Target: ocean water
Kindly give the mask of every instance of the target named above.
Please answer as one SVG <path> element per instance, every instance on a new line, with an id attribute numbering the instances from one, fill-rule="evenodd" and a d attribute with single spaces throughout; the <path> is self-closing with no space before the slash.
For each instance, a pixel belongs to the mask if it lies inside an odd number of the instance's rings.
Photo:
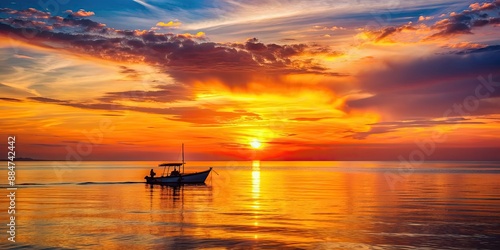
<path id="1" fill-rule="evenodd" d="M 8 205 L 7 171 L 3 174 L 0 188 L 5 195 L 0 200 L 0 216 L 2 224 L 0 249 L 246 249 L 500 249 L 500 162 L 427 162 L 409 169 L 396 162 L 280 162 L 251 161 L 247 162 L 187 162 L 186 172 L 203 170 L 213 166 L 215 171 L 208 178 L 205 185 L 187 185 L 179 187 L 153 186 L 143 183 L 143 177 L 159 162 L 18 162 L 16 170 L 16 243 L 7 242 Z M 155 168 L 156 172 L 161 174 L 162 168 Z"/>

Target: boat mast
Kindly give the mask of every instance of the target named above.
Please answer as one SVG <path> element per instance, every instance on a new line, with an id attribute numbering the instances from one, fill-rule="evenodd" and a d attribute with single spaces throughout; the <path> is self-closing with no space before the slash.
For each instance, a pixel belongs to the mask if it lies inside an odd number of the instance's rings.
<path id="1" fill-rule="evenodd" d="M 182 160 L 183 172 L 182 172 L 184 175 L 184 163 L 185 165 L 184 158 L 184 145 L 182 142 Z"/>

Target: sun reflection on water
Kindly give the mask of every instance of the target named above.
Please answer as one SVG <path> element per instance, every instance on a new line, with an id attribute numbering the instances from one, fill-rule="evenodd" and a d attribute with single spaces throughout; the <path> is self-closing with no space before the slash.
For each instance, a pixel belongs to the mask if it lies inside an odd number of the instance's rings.
<path id="1" fill-rule="evenodd" d="M 260 177 L 260 161 L 256 160 L 254 161 L 252 161 L 252 192 L 254 200 L 254 201 L 260 197 L 260 186 L 261 182 Z"/>
<path id="2" fill-rule="evenodd" d="M 261 183 L 260 174 L 260 162 L 259 160 L 255 160 L 253 161 L 252 162 L 252 196 L 253 200 L 252 207 L 254 210 L 254 215 L 253 217 L 254 221 L 253 223 L 255 227 L 259 227 L 259 223 L 260 201 L 260 187 Z M 253 238 L 258 239 L 258 234 L 255 234 Z"/>

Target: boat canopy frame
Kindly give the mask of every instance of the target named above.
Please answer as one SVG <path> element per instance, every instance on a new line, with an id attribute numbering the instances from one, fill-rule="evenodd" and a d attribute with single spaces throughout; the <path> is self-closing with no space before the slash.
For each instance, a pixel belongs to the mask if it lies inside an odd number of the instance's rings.
<path id="1" fill-rule="evenodd" d="M 184 164 L 182 163 L 161 163 L 163 164 L 159 164 L 158 167 L 174 166 L 181 166 Z"/>
<path id="2" fill-rule="evenodd" d="M 176 170 L 176 167 L 179 167 L 179 172 L 181 169 L 181 165 L 182 167 L 182 174 L 184 174 L 184 167 L 185 163 L 184 156 L 184 143 L 182 143 L 182 163 L 163 163 L 158 165 L 158 167 L 163 167 L 164 169 L 162 174 L 162 178 L 164 176 L 166 168 L 168 167 L 167 176 L 169 176 L 170 171 L 170 167 L 174 167 L 174 170 Z"/>

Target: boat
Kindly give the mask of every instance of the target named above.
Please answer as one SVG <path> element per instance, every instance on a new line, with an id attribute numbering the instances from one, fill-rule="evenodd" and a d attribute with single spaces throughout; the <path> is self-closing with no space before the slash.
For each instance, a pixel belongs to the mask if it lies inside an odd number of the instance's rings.
<path id="1" fill-rule="evenodd" d="M 157 177 L 152 168 L 150 174 L 151 175 L 143 177 L 145 178 L 147 184 L 159 184 L 168 185 L 191 184 L 203 184 L 208 176 L 212 170 L 212 167 L 205 171 L 192 173 L 185 173 L 184 170 L 185 163 L 184 158 L 184 144 L 182 144 L 182 163 L 162 163 L 157 166 L 160 167 L 164 167 L 163 171 L 162 176 Z M 170 173 L 170 167 L 173 167 L 173 169 Z M 182 172 L 180 171 L 182 166 Z M 165 172 L 167 173 L 165 176 Z"/>

